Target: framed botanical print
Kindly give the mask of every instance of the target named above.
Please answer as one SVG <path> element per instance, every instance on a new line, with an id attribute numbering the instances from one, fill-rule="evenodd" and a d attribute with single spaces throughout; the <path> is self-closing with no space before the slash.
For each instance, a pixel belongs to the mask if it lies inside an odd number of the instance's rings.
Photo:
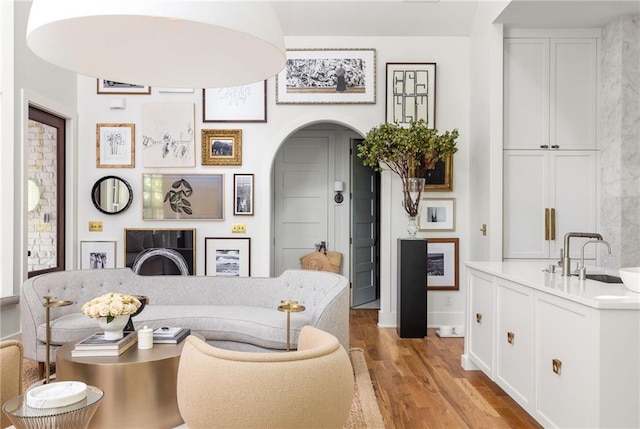
<path id="1" fill-rule="evenodd" d="M 203 122 L 267 122 L 267 80 L 251 84 L 220 88 L 209 88 L 203 89 Z"/>
<path id="2" fill-rule="evenodd" d="M 228 277 L 232 276 L 241 277 L 246 277 L 250 276 L 250 238 L 237 238 L 207 237 L 205 240 L 205 276 L 223 276 Z"/>
<path id="3" fill-rule="evenodd" d="M 143 220 L 224 220 L 224 174 L 143 174 Z"/>
<path id="4" fill-rule="evenodd" d="M 287 51 L 285 68 L 276 77 L 276 104 L 355 104 L 362 103 L 375 104 L 376 100 L 376 62 L 374 49 L 292 49 Z"/>
<path id="5" fill-rule="evenodd" d="M 143 104 L 141 109 L 142 123 L 142 153 L 143 167 L 195 167 L 194 102 L 166 102 L 164 103 L 149 103 Z"/>
<path id="6" fill-rule="evenodd" d="M 254 215 L 254 174 L 234 174 L 234 215 Z"/>
<path id="7" fill-rule="evenodd" d="M 436 72 L 436 63 L 386 63 L 386 122 L 399 124 L 408 126 L 411 121 L 424 120 L 429 128 L 435 128 Z"/>
<path id="8" fill-rule="evenodd" d="M 135 164 L 135 159 L 134 155 L 135 149 L 135 124 L 99 124 L 96 125 L 96 168 L 134 168 Z"/>
<path id="9" fill-rule="evenodd" d="M 459 238 L 427 238 L 427 290 L 459 290 L 459 252 L 458 248 Z"/>
<path id="10" fill-rule="evenodd" d="M 201 161 L 202 165 L 242 165 L 242 130 L 238 129 L 230 130 L 225 130 L 203 129 L 201 132 L 201 153 L 202 157 Z"/>

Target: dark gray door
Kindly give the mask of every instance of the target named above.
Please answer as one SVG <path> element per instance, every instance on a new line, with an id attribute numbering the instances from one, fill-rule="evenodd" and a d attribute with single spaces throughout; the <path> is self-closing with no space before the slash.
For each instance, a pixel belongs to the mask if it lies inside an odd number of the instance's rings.
<path id="1" fill-rule="evenodd" d="M 352 255 L 352 300 L 351 305 L 355 307 L 378 299 L 378 288 L 379 281 L 378 268 L 378 198 L 379 176 L 372 168 L 363 166 L 360 159 L 357 155 L 357 146 L 361 139 L 351 139 L 351 169 L 352 213 L 351 217 Z"/>

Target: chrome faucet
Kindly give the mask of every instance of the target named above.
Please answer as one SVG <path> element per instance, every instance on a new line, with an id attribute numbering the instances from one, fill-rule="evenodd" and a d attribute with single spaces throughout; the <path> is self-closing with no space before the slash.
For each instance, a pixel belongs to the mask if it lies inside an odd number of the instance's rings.
<path id="1" fill-rule="evenodd" d="M 584 262 L 584 254 L 586 245 L 587 245 L 591 243 L 601 243 L 606 245 L 608 249 L 608 253 L 610 254 L 612 253 L 610 244 L 607 241 L 603 240 L 589 240 L 584 243 L 582 247 L 581 257 L 581 261 L 580 265 L 578 269 L 578 273 L 580 280 L 585 280 L 586 278 L 586 268 Z"/>
<path id="2" fill-rule="evenodd" d="M 562 258 L 562 276 L 570 276 L 571 274 L 570 242 L 570 238 L 590 238 L 602 241 L 603 237 L 599 233 L 577 232 L 570 232 L 565 234 L 564 239 L 564 254 Z"/>

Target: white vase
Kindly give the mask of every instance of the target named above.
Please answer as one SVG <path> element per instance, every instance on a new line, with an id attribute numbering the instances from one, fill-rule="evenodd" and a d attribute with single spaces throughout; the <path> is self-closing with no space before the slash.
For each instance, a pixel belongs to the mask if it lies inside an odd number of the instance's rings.
<path id="1" fill-rule="evenodd" d="M 127 323 L 130 317 L 129 315 L 124 315 L 112 318 L 111 322 L 107 323 L 107 317 L 101 317 L 97 318 L 99 327 L 104 331 L 104 340 L 117 340 L 123 338 L 124 334 L 123 330 Z"/>

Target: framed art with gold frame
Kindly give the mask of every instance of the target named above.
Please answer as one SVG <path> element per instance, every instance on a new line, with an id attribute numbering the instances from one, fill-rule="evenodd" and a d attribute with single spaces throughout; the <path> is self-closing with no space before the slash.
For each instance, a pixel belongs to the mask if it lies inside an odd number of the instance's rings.
<path id="1" fill-rule="evenodd" d="M 424 192 L 448 192 L 453 191 L 453 155 L 449 155 L 444 161 L 437 161 L 431 168 L 426 159 L 418 166 L 412 165 L 410 173 L 411 177 L 421 177 L 425 179 Z"/>
<path id="2" fill-rule="evenodd" d="M 231 130 L 203 129 L 201 132 L 201 146 L 202 154 L 201 165 L 242 165 L 242 130 L 238 129 Z"/>
<path id="3" fill-rule="evenodd" d="M 134 152 L 135 150 L 135 124 L 118 124 L 98 123 L 96 126 L 96 168 L 134 168 L 135 164 Z"/>

